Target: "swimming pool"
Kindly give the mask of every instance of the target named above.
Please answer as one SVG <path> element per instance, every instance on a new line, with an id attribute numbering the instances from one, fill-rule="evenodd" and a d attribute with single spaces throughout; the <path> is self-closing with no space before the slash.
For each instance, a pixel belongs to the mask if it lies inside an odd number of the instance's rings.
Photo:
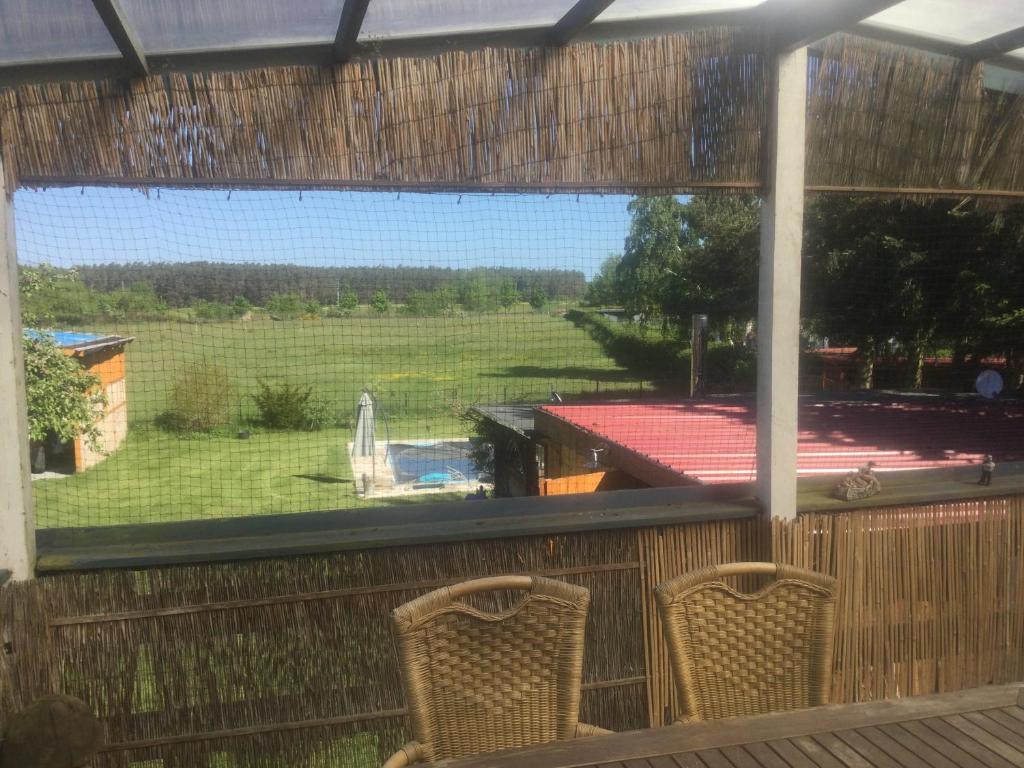
<path id="1" fill-rule="evenodd" d="M 462 483 L 475 484 L 484 482 L 472 459 L 472 444 L 470 440 L 460 440 L 428 441 L 409 441 L 401 443 L 391 443 L 388 448 L 388 458 L 394 472 L 396 484 L 443 484 Z"/>

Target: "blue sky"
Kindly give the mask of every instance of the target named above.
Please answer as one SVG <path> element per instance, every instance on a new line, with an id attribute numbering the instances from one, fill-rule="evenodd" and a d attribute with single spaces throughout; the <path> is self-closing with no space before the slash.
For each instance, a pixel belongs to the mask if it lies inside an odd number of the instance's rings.
<path id="1" fill-rule="evenodd" d="M 48 262 L 61 267 L 110 262 L 207 260 L 233 262 L 292 263 L 310 266 L 416 266 L 554 268 L 582 270 L 589 278 L 609 254 L 620 252 L 629 224 L 626 196 L 570 195 L 415 194 L 348 192 L 247 191 L 152 189 L 148 194 L 126 189 L 90 187 L 18 191 L 15 203 L 18 256 L 22 263 Z"/>

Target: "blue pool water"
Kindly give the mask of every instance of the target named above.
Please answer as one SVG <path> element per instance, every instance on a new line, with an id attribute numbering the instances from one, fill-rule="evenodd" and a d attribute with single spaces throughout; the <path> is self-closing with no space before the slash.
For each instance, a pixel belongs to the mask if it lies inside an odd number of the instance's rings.
<path id="1" fill-rule="evenodd" d="M 482 481 L 471 457 L 472 444 L 469 440 L 392 443 L 388 448 L 389 456 L 394 472 L 396 482 L 401 484 L 414 483 L 436 484 L 469 482 L 474 484 Z"/>

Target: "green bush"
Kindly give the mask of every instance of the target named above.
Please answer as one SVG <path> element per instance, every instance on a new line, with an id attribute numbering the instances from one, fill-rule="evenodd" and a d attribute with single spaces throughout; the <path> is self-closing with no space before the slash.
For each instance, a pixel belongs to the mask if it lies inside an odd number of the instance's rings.
<path id="1" fill-rule="evenodd" d="M 252 310 L 252 305 L 246 297 L 242 296 L 238 296 L 233 299 L 231 306 L 232 313 L 236 317 L 242 317 Z"/>
<path id="2" fill-rule="evenodd" d="M 334 420 L 333 413 L 333 405 L 327 400 L 313 393 L 312 387 L 305 387 L 284 382 L 275 385 L 259 382 L 259 391 L 254 397 L 260 416 L 260 421 L 263 426 L 273 429 L 296 429 L 319 430 L 331 425 Z"/>
<path id="3" fill-rule="evenodd" d="M 272 296 L 266 303 L 266 310 L 273 316 L 280 319 L 292 319 L 301 315 L 305 308 L 305 302 L 298 294 L 290 293 L 281 294 L 279 293 Z"/>
<path id="4" fill-rule="evenodd" d="M 346 286 L 338 293 L 337 304 L 337 308 L 340 312 L 345 314 L 353 312 L 358 306 L 359 301 L 357 293 L 350 286 Z"/>
<path id="5" fill-rule="evenodd" d="M 390 309 L 390 302 L 386 293 L 382 290 L 378 290 L 374 292 L 370 305 L 373 310 L 379 314 L 386 314 Z"/>
<path id="6" fill-rule="evenodd" d="M 235 400 L 235 390 L 226 370 L 222 367 L 201 359 L 186 366 L 171 387 L 167 410 L 158 420 L 161 426 L 180 432 L 211 432 L 228 425 Z"/>
<path id="7" fill-rule="evenodd" d="M 444 288 L 434 291 L 426 291 L 414 290 L 409 293 L 402 308 L 402 312 L 407 315 L 425 317 L 447 315 L 454 307 L 454 295 L 449 289 Z"/>
<path id="8" fill-rule="evenodd" d="M 536 310 L 542 310 L 549 300 L 546 292 L 543 288 L 538 286 L 532 290 L 529 296 L 529 303 L 532 308 Z"/>
<path id="9" fill-rule="evenodd" d="M 193 316 L 197 319 L 204 320 L 225 320 L 233 318 L 236 314 L 233 307 L 222 303 L 198 299 L 193 302 L 191 307 Z"/>
<path id="10" fill-rule="evenodd" d="M 606 354 L 619 365 L 642 377 L 658 381 L 677 381 L 688 385 L 690 362 L 689 341 L 673 332 L 632 323 L 616 323 L 595 312 L 572 310 L 566 313 L 566 318 L 589 333 L 603 348 Z M 749 392 L 754 390 L 756 383 L 756 354 L 753 349 L 722 343 L 711 343 L 705 358 L 705 376 L 708 392 L 714 394 Z"/>

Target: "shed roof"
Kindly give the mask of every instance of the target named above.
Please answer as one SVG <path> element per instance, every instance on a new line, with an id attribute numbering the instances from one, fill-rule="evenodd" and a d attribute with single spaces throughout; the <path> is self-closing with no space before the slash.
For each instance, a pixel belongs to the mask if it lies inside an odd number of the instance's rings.
<path id="1" fill-rule="evenodd" d="M 24 335 L 35 338 L 46 336 L 52 338 L 58 347 L 77 356 L 92 353 L 100 350 L 123 346 L 134 341 L 134 337 L 124 337 L 116 335 L 104 335 L 87 332 L 69 331 L 58 331 L 26 329 Z"/>
<path id="2" fill-rule="evenodd" d="M 826 401 L 802 400 L 799 411 L 798 474 L 805 477 L 846 472 L 874 460 L 879 471 L 952 467 L 979 463 L 985 454 L 992 453 L 997 463 L 1024 460 L 1024 403 L 1014 400 L 997 402 L 929 397 L 898 397 L 887 399 Z M 704 483 L 746 482 L 756 480 L 756 414 L 751 402 L 732 398 L 701 401 L 643 403 L 629 402 L 547 405 L 538 410 L 537 429 L 545 433 L 553 422 L 570 429 L 592 448 L 604 443 L 619 446 L 655 466 Z"/>

